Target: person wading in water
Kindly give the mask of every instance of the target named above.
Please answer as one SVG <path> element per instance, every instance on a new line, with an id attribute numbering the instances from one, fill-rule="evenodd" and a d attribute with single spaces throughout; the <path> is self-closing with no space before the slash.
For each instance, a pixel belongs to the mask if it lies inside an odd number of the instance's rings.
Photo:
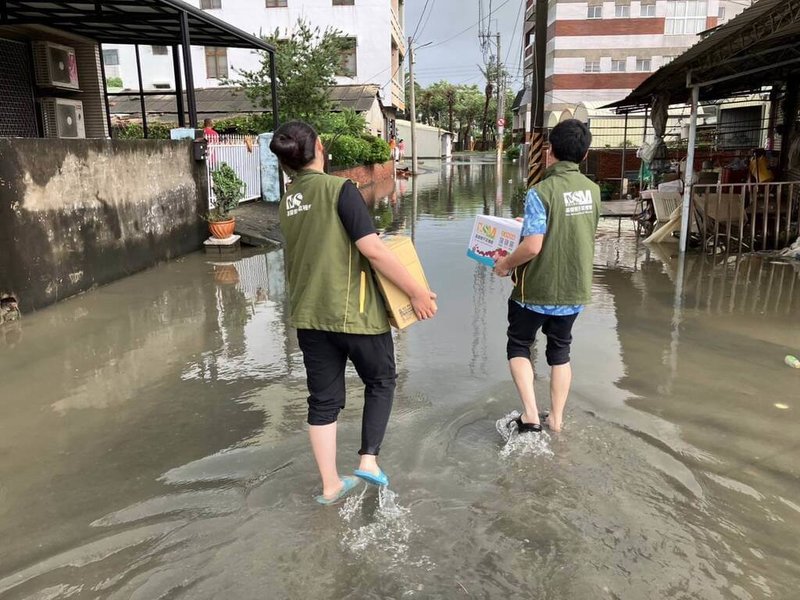
<path id="1" fill-rule="evenodd" d="M 512 376 L 524 408 L 523 414 L 514 413 L 497 422 L 497 429 L 505 437 L 514 422 L 519 433 L 542 431 L 540 419 L 544 417 L 549 428 L 556 432 L 561 430 L 564 410 L 571 385 L 570 351 L 573 324 L 591 298 L 595 237 L 600 215 L 600 188 L 580 172 L 579 165 L 586 157 L 591 143 L 591 132 L 582 122 L 572 119 L 560 123 L 552 130 L 549 139 L 552 154 L 556 161 L 546 172 L 542 181 L 527 192 L 521 244 L 512 254 L 495 262 L 495 273 L 502 277 L 512 275 L 514 287 L 508 306 L 507 355 Z M 531 347 L 540 328 L 547 338 L 546 357 L 551 370 L 551 413 L 539 416 L 534 389 L 534 374 L 531 359 Z"/>
<path id="2" fill-rule="evenodd" d="M 354 488 L 359 478 L 375 485 L 386 486 L 390 481 L 376 462 L 392 408 L 396 379 L 393 341 L 385 305 L 373 277 L 374 268 L 410 297 L 414 311 L 420 320 L 431 319 L 436 313 L 436 295 L 417 282 L 379 238 L 363 198 L 353 182 L 324 173 L 325 150 L 315 130 L 308 124 L 296 121 L 284 124 L 275 132 L 270 148 L 293 178 L 280 204 L 280 224 L 286 239 L 287 275 L 292 325 L 296 330 L 306 369 L 309 394 L 308 420 L 312 450 L 322 479 L 323 493 L 315 499 L 322 504 L 333 504 Z M 355 477 L 340 478 L 336 461 L 338 416 L 346 401 L 345 366 L 349 358 L 365 386 L 359 467 L 354 473 Z"/>

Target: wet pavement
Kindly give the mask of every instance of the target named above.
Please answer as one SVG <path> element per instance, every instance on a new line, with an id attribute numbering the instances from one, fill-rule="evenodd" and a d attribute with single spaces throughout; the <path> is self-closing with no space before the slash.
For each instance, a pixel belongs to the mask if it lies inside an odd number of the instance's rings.
<path id="1" fill-rule="evenodd" d="M 630 223 L 604 222 L 598 242 L 594 304 L 577 322 L 573 357 L 575 380 L 564 433 L 502 443 L 493 422 L 518 405 L 504 359 L 505 300 L 510 286 L 464 256 L 474 214 L 513 214 L 518 175 L 512 166 L 497 183 L 494 166 L 474 157 L 406 182 L 375 210 L 382 230 L 412 233 L 439 300 L 439 317 L 396 335 L 399 381 L 395 412 L 384 447 L 383 465 L 392 478 L 392 493 L 363 488 L 339 509 L 320 508 L 311 500 L 318 483 L 305 432 L 304 372 L 296 340 L 287 326 L 282 253 L 254 253 L 217 265 L 196 253 L 28 316 L 0 334 L 0 599 L 499 598 L 671 598 L 724 599 L 795 598 L 800 577 L 800 372 L 783 366 L 783 355 L 800 351 L 800 267 L 763 258 L 691 257 L 680 266 L 673 246 L 652 249 L 637 243 Z M 351 393 L 340 431 L 340 465 L 344 471 L 357 462 L 361 388 L 351 372 Z M 547 373 L 542 350 L 536 356 L 538 396 L 547 403 Z"/>

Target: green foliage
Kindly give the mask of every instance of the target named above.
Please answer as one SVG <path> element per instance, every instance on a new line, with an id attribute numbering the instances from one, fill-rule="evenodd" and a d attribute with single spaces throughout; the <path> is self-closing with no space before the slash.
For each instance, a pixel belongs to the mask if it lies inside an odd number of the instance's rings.
<path id="1" fill-rule="evenodd" d="M 387 162 L 391 157 L 391 152 L 388 143 L 383 139 L 368 135 L 355 136 L 323 134 L 321 137 L 327 151 L 331 156 L 331 165 L 340 168 L 346 168 L 361 165 L 377 164 Z"/>
<path id="2" fill-rule="evenodd" d="M 366 164 L 366 159 L 371 150 L 369 142 L 359 137 L 343 135 L 332 136 L 327 134 L 322 136 L 323 142 L 327 151 L 331 156 L 331 164 L 337 167 L 346 168 L 362 164 Z"/>
<path id="3" fill-rule="evenodd" d="M 279 117 L 281 122 L 298 119 L 308 122 L 321 130 L 331 110 L 330 89 L 335 83 L 335 74 L 341 66 L 341 57 L 349 43 L 340 31 L 330 28 L 323 31 L 319 28 L 313 28 L 300 18 L 292 32 L 283 34 L 277 28 L 274 33 L 262 38 L 276 47 L 275 63 L 278 83 L 277 92 L 279 107 Z M 244 70 L 236 72 L 238 77 L 226 83 L 243 87 L 249 98 L 265 109 L 271 109 L 271 98 L 270 61 L 268 53 L 260 52 L 261 63 L 258 69 L 250 71 Z"/>
<path id="4" fill-rule="evenodd" d="M 215 206 L 208 212 L 207 219 L 212 222 L 229 220 L 230 216 L 230 212 L 237 207 L 240 200 L 244 197 L 246 185 L 229 165 L 223 162 L 219 167 L 212 172 L 212 186 L 215 197 Z"/>
<path id="5" fill-rule="evenodd" d="M 273 124 L 271 115 L 267 113 L 258 114 L 219 119 L 214 122 L 214 128 L 219 134 L 257 135 L 273 130 Z"/>
<path id="6" fill-rule="evenodd" d="M 144 139 L 144 134 L 142 125 L 138 123 L 127 123 L 113 128 L 112 137 L 116 139 L 132 140 L 133 139 Z M 148 139 L 170 139 L 170 130 L 177 126 L 173 123 L 167 123 L 154 121 L 148 123 Z"/>
<path id="7" fill-rule="evenodd" d="M 324 121 L 321 127 L 320 131 L 337 135 L 361 136 L 366 132 L 367 124 L 365 117 L 351 109 L 346 109 L 338 113 L 330 113 Z"/>
<path id="8" fill-rule="evenodd" d="M 510 146 L 506 152 L 506 158 L 510 160 L 515 160 L 519 159 L 520 155 L 520 148 L 518 145 Z"/>
<path id="9" fill-rule="evenodd" d="M 124 83 L 121 77 L 108 77 L 106 80 L 107 88 L 123 88 Z"/>
<path id="10" fill-rule="evenodd" d="M 369 142 L 369 152 L 366 159 L 366 164 L 380 164 L 389 161 L 391 158 L 391 151 L 388 143 L 381 138 L 373 137 Z"/>

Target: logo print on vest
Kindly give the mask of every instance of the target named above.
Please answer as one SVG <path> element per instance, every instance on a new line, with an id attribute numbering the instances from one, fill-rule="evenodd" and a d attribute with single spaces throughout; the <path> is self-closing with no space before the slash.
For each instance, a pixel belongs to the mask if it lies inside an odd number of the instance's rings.
<path id="1" fill-rule="evenodd" d="M 304 197 L 302 193 L 287 195 L 286 200 L 287 216 L 291 217 L 303 212 L 310 210 L 311 205 L 307 204 L 303 204 Z"/>
<path id="2" fill-rule="evenodd" d="M 593 201 L 590 189 L 584 191 L 564 192 L 564 201 L 566 209 L 566 215 L 571 216 L 583 214 L 588 214 L 593 212 Z"/>

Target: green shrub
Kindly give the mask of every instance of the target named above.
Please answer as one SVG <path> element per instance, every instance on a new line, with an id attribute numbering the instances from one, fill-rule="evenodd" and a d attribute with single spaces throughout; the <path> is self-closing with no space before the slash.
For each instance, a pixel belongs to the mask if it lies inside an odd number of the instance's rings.
<path id="1" fill-rule="evenodd" d="M 511 147 L 506 150 L 506 158 L 509 160 L 514 160 L 519 159 L 520 155 L 520 147 L 517 145 Z"/>
<path id="2" fill-rule="evenodd" d="M 121 77 L 108 77 L 106 83 L 108 88 L 123 88 L 124 83 Z"/>
<path id="3" fill-rule="evenodd" d="M 272 116 L 267 113 L 258 114 L 219 119 L 214 122 L 214 129 L 221 134 L 256 135 L 273 130 Z"/>
<path id="4" fill-rule="evenodd" d="M 387 141 L 377 137 L 373 137 L 369 142 L 369 152 L 364 164 L 380 164 L 389 161 L 391 158 L 391 150 Z"/>
<path id="5" fill-rule="evenodd" d="M 336 136 L 326 134 L 321 137 L 326 148 L 327 153 L 331 155 L 331 165 L 344 168 L 365 164 L 371 152 L 371 147 L 369 142 L 360 138 L 346 135 Z"/>
<path id="6" fill-rule="evenodd" d="M 138 123 L 128 123 L 124 125 L 115 127 L 112 132 L 112 137 L 116 139 L 144 139 L 143 126 Z M 170 130 L 176 127 L 174 123 L 152 122 L 148 122 L 148 139 L 170 139 Z"/>

